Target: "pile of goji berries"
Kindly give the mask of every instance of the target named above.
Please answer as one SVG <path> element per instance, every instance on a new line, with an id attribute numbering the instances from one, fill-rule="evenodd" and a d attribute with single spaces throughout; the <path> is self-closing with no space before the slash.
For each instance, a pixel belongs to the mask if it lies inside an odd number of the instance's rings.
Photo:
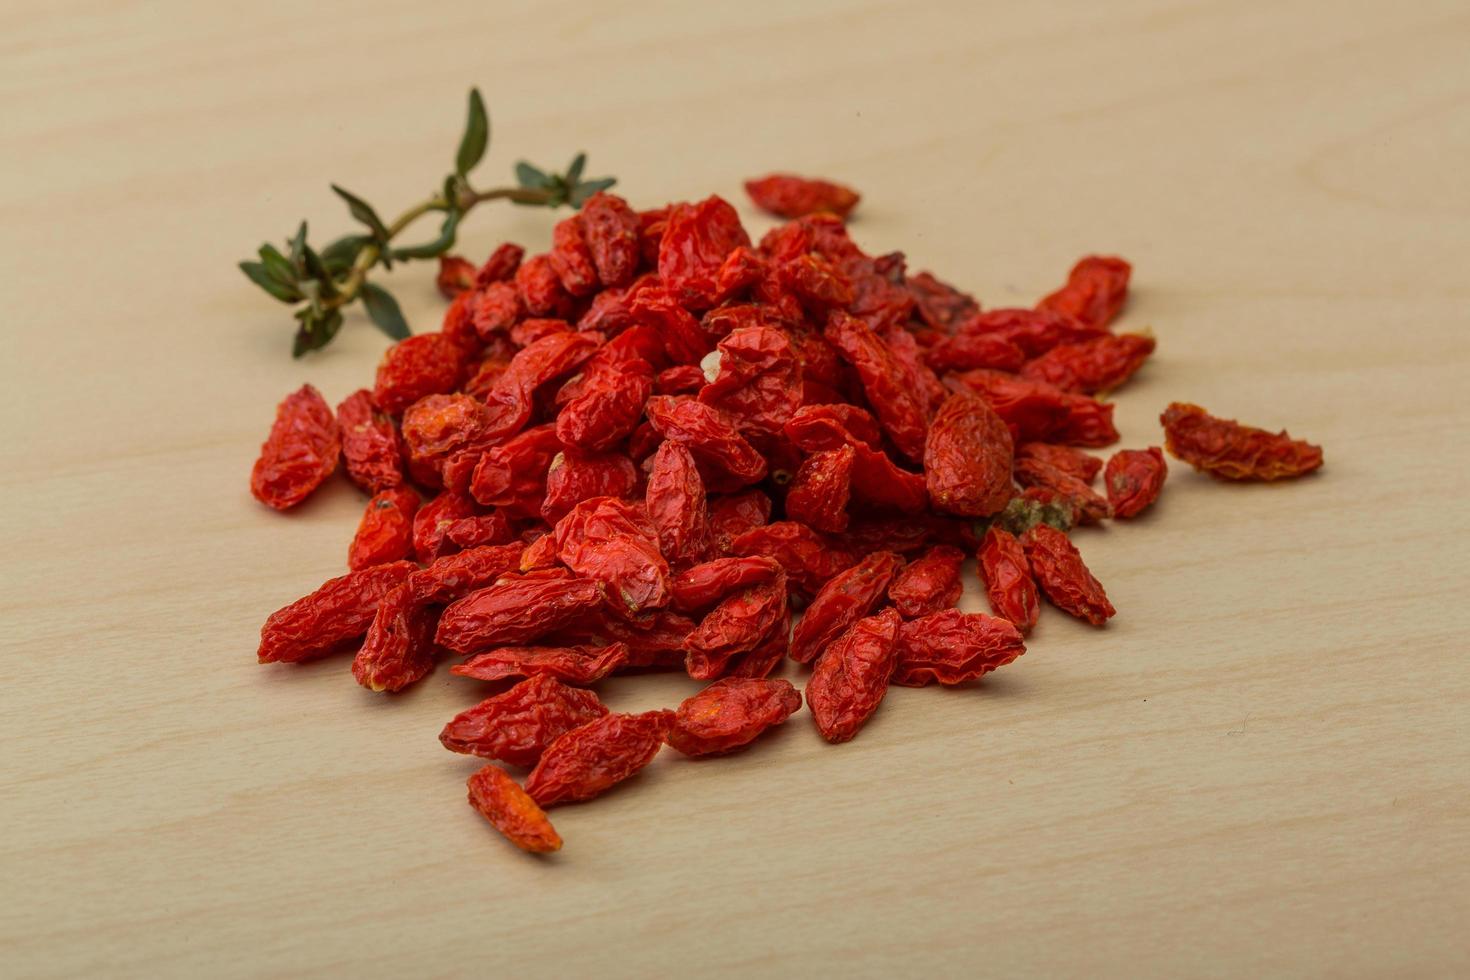
<path id="1" fill-rule="evenodd" d="M 1155 348 L 1151 336 L 1110 331 L 1127 295 L 1130 267 L 1119 258 L 1083 258 L 1060 288 L 1029 309 L 989 309 L 928 273 L 909 274 L 901 252 L 870 257 L 852 241 L 842 219 L 858 195 L 835 184 L 777 175 L 747 185 L 759 205 L 790 220 L 753 245 L 733 207 L 719 197 L 640 212 L 605 192 L 556 226 L 552 251 L 532 257 L 504 244 L 480 268 L 458 258 L 443 259 L 438 285 L 452 300 L 441 331 L 405 339 L 385 353 L 374 383 L 332 410 L 309 385 L 284 400 L 251 479 L 256 497 L 280 510 L 299 504 L 343 462 L 351 479 L 372 496 L 347 554 L 349 572 L 270 616 L 262 630 L 259 660 L 290 663 L 354 648 L 353 676 L 372 691 L 400 691 L 455 654 L 454 673 L 501 690 L 450 720 L 440 736 L 445 747 L 530 771 L 521 784 L 492 762 L 469 779 L 469 801 L 520 848 L 540 852 L 561 846 L 542 809 L 595 796 L 648 764 L 664 744 L 693 757 L 739 750 L 801 708 L 802 694 L 775 674 L 787 659 L 811 667 L 804 696 L 821 736 L 834 743 L 854 738 L 892 685 L 963 684 L 1018 658 L 1044 596 L 1063 611 L 1101 627 L 1116 611 L 1066 533 L 1075 525 L 1134 517 L 1156 500 L 1168 471 L 1160 448 L 1117 451 L 1105 462 L 1083 451 L 1116 443 L 1112 404 L 1096 397 L 1125 383 Z M 1173 404 L 1162 416 L 1169 451 L 1200 469 L 1230 479 L 1280 479 L 1320 467 L 1320 448 Z M 676 669 L 710 685 L 674 710 L 610 714 L 592 688 L 610 674 Z M 958 611 L 962 564 L 974 554 L 994 616 Z"/>

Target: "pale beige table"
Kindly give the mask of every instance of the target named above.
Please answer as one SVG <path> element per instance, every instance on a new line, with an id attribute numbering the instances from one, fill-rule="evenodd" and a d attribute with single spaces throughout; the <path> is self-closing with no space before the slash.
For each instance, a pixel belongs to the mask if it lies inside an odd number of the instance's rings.
<path id="1" fill-rule="evenodd" d="M 248 4 L 8 3 L 0 13 L 0 235 L 3 239 L 3 708 L 0 712 L 0 975 L 702 976 L 706 975 L 1463 976 L 1470 967 L 1470 674 L 1466 649 L 1470 258 L 1470 9 L 1447 3 L 1133 3 L 964 5 L 674 3 L 611 16 L 612 5 Z M 356 315 L 326 354 L 292 362 L 284 313 L 243 282 L 233 263 L 307 216 L 321 237 L 348 229 L 331 179 L 391 206 L 429 191 L 449 165 L 468 85 L 483 86 L 495 120 L 487 180 L 521 156 L 557 164 L 581 147 L 639 205 L 720 191 L 745 208 L 738 181 L 778 166 L 848 179 L 867 195 L 854 234 L 972 288 L 988 306 L 1032 302 L 1084 251 L 1117 251 L 1136 262 L 1136 293 L 1123 325 L 1156 330 L 1159 354 L 1118 399 L 1125 445 L 1157 443 L 1156 413 L 1175 397 L 1318 439 L 1328 451 L 1321 477 L 1281 486 L 1224 487 L 1175 466 L 1163 501 L 1147 518 L 1078 537 L 1121 612 L 1102 632 L 1048 611 L 1025 658 L 972 691 L 897 690 L 856 743 L 827 747 L 803 716 L 745 756 L 695 765 L 669 754 L 616 794 L 554 814 L 568 846 L 550 862 L 514 853 L 462 801 L 473 762 L 440 749 L 438 727 L 477 692 L 442 671 L 405 697 L 378 698 L 352 684 L 343 658 L 296 670 L 254 664 L 256 632 L 264 614 L 338 572 L 361 499 L 340 482 L 290 518 L 265 511 L 247 495 L 246 475 L 277 398 L 308 379 L 335 401 L 368 379 L 385 342 Z M 506 236 L 543 248 L 551 215 L 490 206 L 467 222 L 464 250 L 478 258 Z M 616 709 L 672 704 L 694 686 L 666 676 L 609 685 Z M 412 319 L 429 327 L 442 310 L 426 265 L 390 277 Z"/>

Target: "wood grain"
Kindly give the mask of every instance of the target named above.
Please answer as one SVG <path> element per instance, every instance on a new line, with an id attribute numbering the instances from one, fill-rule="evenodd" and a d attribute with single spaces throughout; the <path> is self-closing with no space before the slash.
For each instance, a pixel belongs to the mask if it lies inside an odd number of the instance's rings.
<path id="1" fill-rule="evenodd" d="M 409 4 L 8 3 L 0 12 L 0 213 L 5 289 L 0 499 L 4 499 L 0 970 L 5 976 L 484 975 L 1463 976 L 1470 968 L 1470 671 L 1466 670 L 1470 285 L 1470 13 L 1462 2 L 991 4 Z M 717 191 L 739 201 L 739 180 L 776 167 L 832 175 L 864 191 L 857 238 L 969 286 L 990 306 L 1030 303 L 1086 251 L 1114 251 L 1135 261 L 1137 292 L 1123 323 L 1156 331 L 1159 355 L 1118 398 L 1125 445 L 1157 443 L 1156 413 L 1175 397 L 1321 441 L 1328 463 L 1319 477 L 1281 486 L 1224 487 L 1175 466 L 1162 503 L 1143 519 L 1078 537 L 1121 614 L 1100 632 L 1048 611 L 1025 658 L 972 691 L 897 690 L 855 743 L 822 745 L 804 715 L 744 756 L 699 764 L 668 756 L 606 799 L 555 813 L 568 847 L 548 862 L 512 853 L 462 801 L 471 761 L 444 753 L 434 735 L 476 691 L 442 671 L 402 698 L 375 697 L 354 686 L 339 658 L 300 669 L 258 668 L 252 652 L 263 615 L 339 571 L 361 498 L 339 484 L 288 518 L 265 512 L 248 497 L 245 478 L 276 398 L 308 379 L 335 401 L 368 380 L 384 342 L 356 316 L 324 355 L 293 363 L 284 314 L 242 281 L 233 263 L 306 216 L 322 237 L 348 227 L 328 180 L 384 203 L 416 199 L 448 168 L 468 85 L 483 87 L 495 120 L 489 174 L 521 157 L 555 163 L 581 148 L 640 205 Z M 506 237 L 544 248 L 547 214 L 489 207 L 468 222 L 463 249 L 477 257 Z M 670 705 L 693 684 L 656 677 L 609 685 L 614 708 Z M 391 275 L 411 320 L 430 326 L 442 310 L 427 267 Z"/>

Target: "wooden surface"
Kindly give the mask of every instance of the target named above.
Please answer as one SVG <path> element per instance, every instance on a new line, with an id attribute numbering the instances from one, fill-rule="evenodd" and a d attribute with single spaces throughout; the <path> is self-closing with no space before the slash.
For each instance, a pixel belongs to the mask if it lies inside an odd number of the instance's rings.
<path id="1" fill-rule="evenodd" d="M 1462 976 L 1470 969 L 1470 716 L 1465 613 L 1470 343 L 1470 12 L 1463 3 L 1254 3 L 657 5 L 609 17 L 607 5 L 473 3 L 450 8 L 373 1 L 340 6 L 9 2 L 0 12 L 0 205 L 5 313 L 0 455 L 4 531 L 0 804 L 0 975 L 233 976 L 275 974 L 676 977 L 713 975 Z M 323 239 L 349 227 L 329 180 L 390 206 L 431 190 L 450 163 L 468 85 L 484 88 L 495 124 L 485 180 L 521 157 L 557 163 L 579 148 L 638 205 L 721 192 L 750 214 L 738 181 L 774 167 L 836 176 L 866 194 L 855 236 L 973 289 L 989 307 L 1032 302 L 1087 250 L 1133 259 L 1136 291 L 1122 326 L 1155 329 L 1159 354 L 1117 400 L 1125 446 L 1158 443 L 1157 412 L 1176 397 L 1322 442 L 1328 463 L 1321 476 L 1282 486 L 1223 486 L 1175 466 L 1161 504 L 1143 519 L 1077 537 L 1121 613 L 1099 632 L 1048 609 L 1025 657 L 972 691 L 897 690 L 854 744 L 825 746 L 804 715 L 742 757 L 696 764 L 670 754 L 606 799 L 554 813 L 568 846 L 548 862 L 514 853 L 462 801 L 474 762 L 439 747 L 437 729 L 477 691 L 444 671 L 397 699 L 358 689 L 342 657 L 299 669 L 255 665 L 256 632 L 265 614 L 338 572 L 362 499 L 342 482 L 287 518 L 252 501 L 246 475 L 279 396 L 309 379 L 334 402 L 368 380 L 385 342 L 356 315 L 326 354 L 292 362 L 284 312 L 244 282 L 233 263 L 306 216 Z M 506 237 L 544 248 L 551 215 L 489 206 L 467 222 L 463 250 L 477 257 Z M 615 709 L 671 705 L 694 685 L 665 676 L 609 684 Z M 441 313 L 428 266 L 390 276 L 413 321 L 431 327 Z"/>

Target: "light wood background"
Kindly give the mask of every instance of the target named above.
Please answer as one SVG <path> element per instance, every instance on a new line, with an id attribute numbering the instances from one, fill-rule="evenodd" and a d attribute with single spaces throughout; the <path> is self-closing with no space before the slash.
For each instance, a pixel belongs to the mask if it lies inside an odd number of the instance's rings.
<path id="1" fill-rule="evenodd" d="M 4 528 L 0 801 L 0 974 L 11 976 L 477 975 L 481 976 L 930 975 L 1464 976 L 1470 967 L 1470 687 L 1466 638 L 1470 320 L 1470 9 L 1460 0 L 1385 4 L 1143 0 L 1103 4 L 541 4 L 9 2 L 0 9 L 0 240 L 4 240 L 0 484 Z M 343 482 L 285 518 L 251 500 L 246 477 L 278 397 L 309 379 L 334 402 L 368 380 L 385 342 L 356 314 L 327 353 L 292 362 L 286 314 L 241 279 L 234 263 L 307 216 L 321 240 L 350 227 L 329 180 L 394 210 L 434 188 L 451 161 L 469 85 L 485 90 L 495 127 L 484 183 L 521 157 L 558 166 L 580 148 L 640 206 L 719 192 L 746 207 L 739 180 L 777 167 L 834 176 L 862 189 L 859 241 L 971 287 L 987 306 L 1032 302 L 1088 250 L 1133 259 L 1137 291 L 1122 326 L 1156 330 L 1159 354 L 1117 400 L 1125 446 L 1158 443 L 1157 412 L 1176 397 L 1324 443 L 1322 475 L 1283 486 L 1222 486 L 1175 466 L 1162 503 L 1144 519 L 1078 537 L 1121 612 L 1100 632 L 1048 610 L 1025 658 L 972 691 L 896 690 L 856 743 L 827 747 L 804 715 L 742 757 L 695 764 L 670 754 L 612 795 L 554 813 L 568 846 L 545 862 L 512 851 L 462 801 L 472 761 L 441 750 L 436 732 L 477 690 L 442 671 L 405 697 L 375 697 L 351 683 L 345 657 L 298 669 L 254 664 L 263 616 L 339 572 L 362 499 Z M 550 214 L 489 206 L 467 222 L 463 250 L 478 258 L 505 237 L 545 247 Z M 695 685 L 666 676 L 609 684 L 615 709 L 672 705 Z M 442 310 L 427 264 L 389 278 L 415 323 L 431 328 Z"/>

